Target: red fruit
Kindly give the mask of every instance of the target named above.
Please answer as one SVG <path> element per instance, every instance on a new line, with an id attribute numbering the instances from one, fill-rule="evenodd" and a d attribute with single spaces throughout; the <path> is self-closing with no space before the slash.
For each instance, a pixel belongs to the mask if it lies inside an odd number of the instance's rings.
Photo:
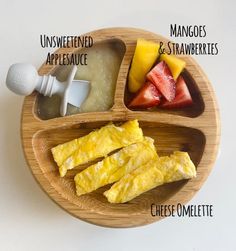
<path id="1" fill-rule="evenodd" d="M 174 100 L 175 96 L 175 81 L 167 64 L 163 61 L 162 61 L 156 65 L 147 75 L 147 79 L 153 83 L 165 98 L 169 101 L 170 101 Z"/>
<path id="2" fill-rule="evenodd" d="M 161 95 L 158 91 L 156 87 L 150 82 L 146 82 L 129 104 L 128 107 L 131 108 L 149 108 L 157 105 L 160 103 L 160 99 Z"/>
<path id="3" fill-rule="evenodd" d="M 190 105 L 193 103 L 192 98 L 189 91 L 187 86 L 182 76 L 179 76 L 177 80 L 176 87 L 176 96 L 174 100 L 170 102 L 168 101 L 164 101 L 161 105 L 161 107 L 166 108 L 182 108 Z"/>

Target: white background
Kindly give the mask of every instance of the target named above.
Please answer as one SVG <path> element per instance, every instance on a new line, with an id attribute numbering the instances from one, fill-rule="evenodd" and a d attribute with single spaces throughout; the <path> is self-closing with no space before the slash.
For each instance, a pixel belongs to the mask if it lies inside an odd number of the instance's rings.
<path id="1" fill-rule="evenodd" d="M 17 250 L 58 250 L 168 250 L 224 250 L 228 251 L 236 250 L 235 234 L 236 214 L 235 194 L 236 190 L 235 141 L 235 107 L 236 89 L 235 72 L 236 21 L 235 14 L 236 8 L 235 1 L 218 1 L 203 0 L 193 1 L 171 0 L 159 1 L 155 0 L 131 1 L 125 0 L 113 1 L 105 0 L 95 1 L 89 0 L 85 1 L 50 1 L 46 0 L 34 1 L 0 0 L 0 149 L 0 251 Z M 186 25 L 193 24 L 205 24 L 207 28 L 207 37 L 203 39 L 194 39 L 190 41 L 219 42 L 219 56 L 200 56 L 194 57 L 204 69 L 212 83 L 216 93 L 220 107 L 222 126 L 221 153 L 211 174 L 201 190 L 192 200 L 189 204 L 213 204 L 214 218 L 169 218 L 147 226 L 131 229 L 112 229 L 95 226 L 81 221 L 69 215 L 52 202 L 36 183 L 27 166 L 22 152 L 20 138 L 20 116 L 23 97 L 16 96 L 5 88 L 5 77 L 9 66 L 16 62 L 31 62 L 38 68 L 45 59 L 47 50 L 40 48 L 39 34 L 58 35 L 79 35 L 97 28 L 119 26 L 140 27 L 169 37 L 169 23 L 174 23 Z"/>

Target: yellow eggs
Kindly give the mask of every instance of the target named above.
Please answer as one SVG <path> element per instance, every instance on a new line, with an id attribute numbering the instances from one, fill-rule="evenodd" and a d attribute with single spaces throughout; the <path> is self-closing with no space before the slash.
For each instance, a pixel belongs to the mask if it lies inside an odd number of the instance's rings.
<path id="1" fill-rule="evenodd" d="M 151 159 L 155 159 L 158 157 L 153 143 L 153 139 L 145 137 L 143 141 L 130 145 L 124 148 L 110 156 L 95 164 L 87 168 L 81 172 L 76 175 L 74 179 L 75 180 L 76 190 L 77 195 L 88 193 L 108 184 L 115 182 L 121 178 L 128 173 L 141 166 L 148 162 Z"/>
<path id="2" fill-rule="evenodd" d="M 141 129 L 137 120 L 132 120 L 134 121 L 129 121 L 120 126 L 116 126 L 113 124 L 109 124 L 99 129 L 92 132 L 85 136 L 57 146 L 51 149 L 54 159 L 59 167 L 60 176 L 62 177 L 66 175 L 67 170 L 71 169 L 78 165 L 83 164 L 96 159 L 100 157 L 103 157 L 115 150 L 129 145 L 143 140 L 143 133 Z"/>
<path id="3" fill-rule="evenodd" d="M 136 169 L 132 172 L 126 175 L 113 185 L 108 191 L 104 192 L 104 194 L 107 198 L 110 203 L 124 203 L 131 200 L 142 193 L 143 193 L 159 185 L 163 184 L 164 178 L 161 172 L 161 171 L 156 168 L 156 160 L 151 160 L 146 164 Z"/>
<path id="4" fill-rule="evenodd" d="M 196 172 L 195 167 L 189 156 L 187 152 L 175 152 L 169 157 L 167 156 L 154 159 L 148 162 L 144 165 L 125 175 L 108 190 L 104 194 L 107 198 L 110 203 L 124 203 L 131 200 L 141 194 L 162 184 L 177 181 L 183 179 L 187 179 L 192 178 L 196 176 Z"/>
<path id="5" fill-rule="evenodd" d="M 184 179 L 187 179 L 192 178 L 196 176 L 196 169 L 187 152 L 185 152 L 175 151 L 172 155 L 168 156 L 164 156 L 159 158 L 158 164 L 157 168 L 163 173 L 164 179 L 164 183 L 168 183 Z"/>
<path id="6" fill-rule="evenodd" d="M 93 191 L 103 186 L 114 183 L 109 190 L 105 191 L 104 194 L 110 203 L 124 203 L 129 201 L 147 191 L 163 184 L 180 180 L 192 178 L 196 176 L 196 169 L 187 152 L 176 151 L 171 156 L 158 157 L 154 144 L 154 140 L 149 137 L 144 137 L 141 129 L 137 120 L 133 120 L 125 123 L 120 126 L 116 126 L 113 124 L 109 124 L 82 137 L 57 146 L 51 149 L 54 159 L 59 167 L 60 177 L 65 176 L 67 170 L 71 169 L 78 165 L 83 164 L 96 159 L 100 157 L 104 157 L 104 159 L 88 167 L 77 174 L 74 178 L 76 189 L 76 194 L 79 196 Z M 117 149 L 121 149 L 109 156 L 108 154 Z"/>

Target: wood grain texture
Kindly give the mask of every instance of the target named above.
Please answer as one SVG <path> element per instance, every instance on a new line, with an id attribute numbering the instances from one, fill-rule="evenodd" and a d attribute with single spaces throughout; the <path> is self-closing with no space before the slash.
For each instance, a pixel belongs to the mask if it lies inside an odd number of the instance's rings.
<path id="1" fill-rule="evenodd" d="M 216 158 L 219 144 L 220 132 L 219 113 L 214 93 L 207 77 L 195 61 L 189 56 L 181 57 L 186 61 L 187 65 L 183 74 L 194 100 L 194 105 L 190 108 L 173 111 L 165 111 L 158 109 L 150 111 L 131 111 L 125 106 L 126 94 L 126 85 L 128 72 L 135 48 L 137 38 L 143 38 L 158 42 L 167 42 L 165 38 L 144 30 L 128 28 L 109 28 L 95 31 L 87 34 L 93 36 L 95 42 L 100 42 L 109 39 L 117 39 L 124 43 L 126 50 L 118 76 L 114 101 L 114 105 L 111 110 L 104 112 L 98 112 L 84 113 L 47 120 L 40 120 L 36 114 L 37 102 L 36 92 L 25 98 L 22 113 L 22 144 L 28 164 L 35 178 L 47 194 L 59 205 L 73 216 L 94 224 L 111 227 L 133 227 L 148 224 L 161 219 L 160 217 L 151 217 L 151 204 L 175 205 L 179 203 L 186 204 L 201 187 L 209 174 Z M 84 135 L 94 129 L 104 125 L 110 121 L 117 123 L 138 118 L 145 135 L 154 138 L 158 153 L 162 155 L 170 154 L 174 150 L 188 151 L 197 168 L 197 178 L 187 181 L 181 181 L 161 186 L 147 192 L 125 204 L 110 204 L 102 194 L 108 187 L 104 187 L 92 193 L 80 197 L 76 197 L 73 178 L 78 169 L 70 170 L 65 178 L 59 178 L 58 168 L 53 160 L 50 150 L 53 146 Z M 43 64 L 39 70 L 39 74 L 48 74 L 54 71 L 55 67 Z M 70 48 L 56 51 L 62 53 L 74 53 L 76 49 Z M 79 169 L 87 167 L 82 165 Z"/>

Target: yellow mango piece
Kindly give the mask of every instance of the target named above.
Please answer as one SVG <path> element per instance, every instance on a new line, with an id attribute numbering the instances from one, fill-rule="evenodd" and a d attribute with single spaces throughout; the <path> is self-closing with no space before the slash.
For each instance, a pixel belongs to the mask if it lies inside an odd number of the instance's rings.
<path id="1" fill-rule="evenodd" d="M 148 73 L 156 61 L 159 55 L 159 49 L 160 45 L 157 43 L 150 41 L 149 41 L 142 39 L 138 39 L 131 66 L 129 73 L 128 80 L 128 85 L 129 91 L 133 93 L 138 91 L 145 82 L 147 73 Z"/>
<path id="2" fill-rule="evenodd" d="M 83 164 L 96 159 L 100 157 L 103 157 L 115 150 L 129 145 L 143 140 L 143 133 L 141 129 L 137 120 L 132 120 L 134 121 L 129 121 L 120 126 L 116 126 L 112 124 L 109 124 L 99 129 L 92 132 L 85 136 L 57 146 L 51 149 L 54 159 L 59 167 L 60 176 L 62 177 L 66 175 L 67 170 L 71 169 L 78 165 Z"/>
<path id="3" fill-rule="evenodd" d="M 125 175 L 130 172 L 146 163 L 151 159 L 158 157 L 153 143 L 153 138 L 145 137 L 143 141 L 130 145 L 124 148 L 110 156 L 95 164 L 90 166 L 81 172 L 76 175 L 74 179 L 76 187 L 76 192 L 78 196 L 87 193 L 91 192 L 101 187 L 114 182 L 118 180 Z"/>
<path id="4" fill-rule="evenodd" d="M 180 74 L 182 72 L 186 65 L 185 61 L 184 61 L 177 57 L 173 55 L 163 54 L 160 56 L 160 60 L 165 62 L 168 66 L 169 67 L 171 72 L 174 79 L 176 81 Z"/>
<path id="5" fill-rule="evenodd" d="M 108 190 L 104 194 L 107 198 L 110 203 L 124 203 L 131 200 L 136 197 L 145 192 L 165 183 L 177 181 L 183 179 L 187 179 L 192 178 L 196 176 L 196 172 L 195 167 L 189 156 L 187 152 L 175 152 L 169 157 L 161 157 L 151 160 L 144 165 L 125 175 Z"/>

